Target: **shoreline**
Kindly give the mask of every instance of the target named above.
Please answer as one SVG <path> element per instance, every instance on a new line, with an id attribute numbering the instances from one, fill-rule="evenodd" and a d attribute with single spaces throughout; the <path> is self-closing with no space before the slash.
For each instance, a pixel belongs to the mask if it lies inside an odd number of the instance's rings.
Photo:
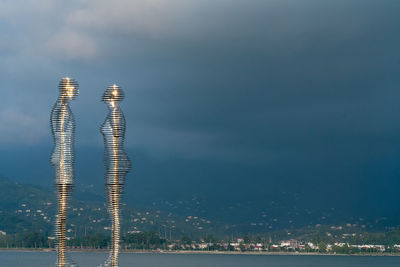
<path id="1" fill-rule="evenodd" d="M 399 257 L 400 253 L 369 253 L 347 254 L 322 253 L 314 252 L 253 252 L 249 251 L 245 252 L 231 251 L 200 251 L 178 250 L 171 251 L 167 250 L 121 250 L 121 253 L 138 254 L 172 254 L 191 255 L 189 254 L 198 255 L 238 255 L 271 256 L 354 256 L 377 257 Z M 8 251 L 23 252 L 55 252 L 55 249 L 41 248 L 0 248 L 0 252 Z M 69 249 L 66 251 L 73 253 L 79 252 L 96 253 L 106 253 L 110 251 L 107 249 L 93 249 L 84 248 L 80 249 Z"/>

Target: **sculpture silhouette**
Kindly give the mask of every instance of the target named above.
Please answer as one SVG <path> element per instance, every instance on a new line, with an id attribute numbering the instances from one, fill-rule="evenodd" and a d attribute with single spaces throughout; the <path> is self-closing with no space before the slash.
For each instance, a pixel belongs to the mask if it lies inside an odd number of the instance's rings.
<path id="1" fill-rule="evenodd" d="M 123 114 L 119 106 L 119 102 L 123 100 L 124 94 L 121 88 L 114 84 L 106 89 L 102 98 L 103 101 L 108 105 L 109 111 L 105 121 L 100 128 L 103 135 L 105 148 L 104 155 L 104 162 L 106 171 L 105 176 L 105 184 L 106 190 L 108 211 L 110 215 L 112 224 L 111 231 L 111 249 L 109 257 L 103 266 L 110 266 L 114 267 L 119 266 L 118 260 L 120 245 L 120 204 L 126 175 L 129 171 L 131 167 L 130 161 L 123 147 L 124 143 L 126 121 Z"/>
<path id="2" fill-rule="evenodd" d="M 56 228 L 57 266 L 61 267 L 70 266 L 74 266 L 71 262 L 67 261 L 66 252 L 66 214 L 69 203 L 70 196 L 72 192 L 74 181 L 74 131 L 75 125 L 73 115 L 69 106 L 69 101 L 75 99 L 78 94 L 78 85 L 75 80 L 68 78 L 62 78 L 59 84 L 59 96 L 52 110 L 50 120 L 52 133 L 54 140 L 54 149 L 51 158 L 51 163 L 55 169 L 55 185 L 58 201 L 58 206 Z"/>

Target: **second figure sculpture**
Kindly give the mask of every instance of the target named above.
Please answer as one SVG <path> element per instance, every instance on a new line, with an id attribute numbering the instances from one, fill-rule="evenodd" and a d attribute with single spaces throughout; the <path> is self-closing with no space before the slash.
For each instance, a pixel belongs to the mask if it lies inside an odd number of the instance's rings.
<path id="1" fill-rule="evenodd" d="M 109 257 L 103 266 L 110 266 L 114 267 L 119 266 L 118 259 L 120 244 L 120 206 L 126 174 L 128 173 L 131 167 L 130 161 L 123 147 L 125 134 L 125 118 L 119 106 L 119 102 L 123 101 L 124 94 L 121 88 L 114 84 L 106 89 L 103 95 L 102 99 L 108 106 L 109 112 L 104 123 L 101 127 L 101 133 L 103 134 L 105 147 L 104 154 L 104 162 L 106 171 L 105 178 L 105 182 L 107 202 L 108 211 L 110 215 L 112 224 L 111 233 L 111 249 Z"/>

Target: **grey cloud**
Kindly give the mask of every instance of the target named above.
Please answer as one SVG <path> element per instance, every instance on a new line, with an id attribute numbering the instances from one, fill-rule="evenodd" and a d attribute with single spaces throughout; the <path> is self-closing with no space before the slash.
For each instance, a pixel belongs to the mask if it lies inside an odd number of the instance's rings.
<path id="1" fill-rule="evenodd" d="M 5 144 L 24 145 L 31 145 L 36 143 L 45 136 L 47 135 L 47 128 L 38 117 L 37 115 L 24 113 L 19 110 L 15 109 L 7 109 L 0 112 L 0 125 L 3 125 L 0 128 L 0 143 L 4 145 Z"/>
<path id="2" fill-rule="evenodd" d="M 153 154 L 169 150 L 173 153 L 208 155 L 220 155 L 248 153 L 250 158 L 256 158 L 266 153 L 270 143 L 290 143 L 288 139 L 298 140 L 302 135 L 306 139 L 309 134 L 317 137 L 332 131 L 347 132 L 357 127 L 365 132 L 374 131 L 367 114 L 380 113 L 378 101 L 386 101 L 377 91 L 380 86 L 394 78 L 389 69 L 397 66 L 397 17 L 394 11 L 397 4 L 394 0 L 378 6 L 372 1 L 329 1 L 323 4 L 318 1 L 216 1 L 195 2 L 191 1 L 113 1 L 73 1 L 69 6 L 46 1 L 37 4 L 28 1 L 22 11 L 11 1 L 5 3 L 0 17 L 16 29 L 19 50 L 13 52 L 1 67 L 7 71 L 8 86 L 16 89 L 5 96 L 11 105 L 18 105 L 25 113 L 32 109 L 43 116 L 42 125 L 47 119 L 48 108 L 55 100 L 57 79 L 65 74 L 76 77 L 81 83 L 81 94 L 74 106 L 80 124 L 81 143 L 101 145 L 97 127 L 105 114 L 95 111 L 106 108 L 93 97 L 100 94 L 107 84 L 117 81 L 127 90 L 127 99 L 123 104 L 132 133 L 128 137 L 126 144 L 150 149 Z M 35 100 L 34 104 L 14 100 L 22 95 Z M 366 113 L 360 113 L 359 109 L 366 109 Z M 379 125 L 380 116 L 374 120 Z M 380 91 L 389 90 L 387 86 Z"/>

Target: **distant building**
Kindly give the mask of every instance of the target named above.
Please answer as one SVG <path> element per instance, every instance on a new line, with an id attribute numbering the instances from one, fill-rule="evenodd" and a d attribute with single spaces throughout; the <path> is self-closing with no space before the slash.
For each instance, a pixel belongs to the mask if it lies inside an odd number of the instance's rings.
<path id="1" fill-rule="evenodd" d="M 208 244 L 206 243 L 201 243 L 198 245 L 200 250 L 201 248 L 203 250 L 208 248 Z"/>
<path id="2" fill-rule="evenodd" d="M 311 242 L 308 242 L 307 245 L 312 249 L 317 249 L 317 246 Z"/>
<path id="3" fill-rule="evenodd" d="M 254 249 L 254 250 L 258 251 L 262 251 L 263 249 L 263 245 L 264 244 L 259 243 L 255 244 Z"/>
<path id="4" fill-rule="evenodd" d="M 300 245 L 300 242 L 299 241 L 294 239 L 289 239 L 291 240 L 282 240 L 280 244 L 281 249 L 282 248 L 293 249 L 298 249 Z"/>

